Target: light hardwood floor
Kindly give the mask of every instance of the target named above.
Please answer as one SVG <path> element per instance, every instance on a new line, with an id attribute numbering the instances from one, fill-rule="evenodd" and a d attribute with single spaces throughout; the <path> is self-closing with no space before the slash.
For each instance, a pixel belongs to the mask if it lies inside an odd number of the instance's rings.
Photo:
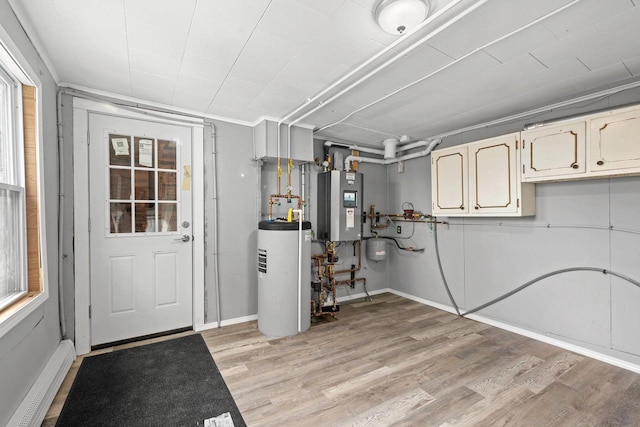
<path id="1" fill-rule="evenodd" d="M 640 425 L 640 375 L 546 344 L 441 311 L 391 294 L 375 296 L 373 302 L 359 302 L 342 305 L 338 320 L 314 324 L 308 332 L 292 337 L 270 340 L 258 331 L 256 321 L 207 331 L 202 334 L 248 426 L 364 425 L 441 426 L 556 426 L 635 426 Z M 79 364 L 77 360 L 48 413 L 44 425 L 54 425 Z"/>

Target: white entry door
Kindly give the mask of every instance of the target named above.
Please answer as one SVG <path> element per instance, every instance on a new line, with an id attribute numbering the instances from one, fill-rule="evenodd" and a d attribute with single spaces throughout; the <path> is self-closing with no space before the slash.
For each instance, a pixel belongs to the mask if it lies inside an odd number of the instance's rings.
<path id="1" fill-rule="evenodd" d="M 97 345 L 192 326 L 192 250 L 191 158 L 192 128 L 91 113 L 89 117 L 89 168 L 91 303 L 91 345 Z"/>

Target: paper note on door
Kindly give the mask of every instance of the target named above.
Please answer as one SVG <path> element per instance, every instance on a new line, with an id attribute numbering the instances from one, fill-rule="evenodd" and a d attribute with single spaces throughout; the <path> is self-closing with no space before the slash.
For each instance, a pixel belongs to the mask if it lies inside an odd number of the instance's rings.
<path id="1" fill-rule="evenodd" d="M 153 151 L 153 140 L 143 139 L 139 139 L 139 164 L 143 166 L 152 167 L 153 165 L 153 159 L 152 155 Z"/>
<path id="2" fill-rule="evenodd" d="M 190 191 L 191 189 L 191 166 L 189 165 L 185 165 L 183 169 L 184 171 L 182 185 L 182 191 Z"/>
<path id="3" fill-rule="evenodd" d="M 347 208 L 346 211 L 346 227 L 347 229 L 352 228 L 354 228 L 355 216 L 355 209 L 351 208 Z"/>
<path id="4" fill-rule="evenodd" d="M 129 147 L 127 138 L 112 138 L 111 140 L 114 151 L 116 156 L 129 155 Z"/>

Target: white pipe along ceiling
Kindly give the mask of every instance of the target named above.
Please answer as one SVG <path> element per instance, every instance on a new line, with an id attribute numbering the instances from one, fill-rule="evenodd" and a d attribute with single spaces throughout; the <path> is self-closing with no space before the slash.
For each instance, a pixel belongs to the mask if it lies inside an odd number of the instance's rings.
<path id="1" fill-rule="evenodd" d="M 427 149 L 414 153 L 408 154 L 398 157 L 380 159 L 376 158 L 364 157 L 352 155 L 347 156 L 344 161 L 344 167 L 346 171 L 351 170 L 351 162 L 353 161 L 373 163 L 383 165 L 387 165 L 397 163 L 401 161 L 409 160 L 429 155 L 432 151 L 441 141 L 441 139 L 436 139 L 429 142 L 425 141 L 423 142 L 428 143 Z"/>
<path id="2" fill-rule="evenodd" d="M 444 71 L 480 52 L 498 43 L 524 31 L 582 1 L 583 0 L 574 0 L 569 3 L 558 8 L 508 33 L 472 50 L 458 58 L 427 74 L 418 78 L 411 82 L 351 112 L 341 119 L 337 121 L 321 127 L 316 132 L 320 132 L 343 123 L 344 122 L 355 115 L 375 105 Z M 376 69 L 371 73 L 376 73 L 405 55 L 412 50 L 429 40 L 440 32 L 483 4 L 485 2 L 480 2 L 456 17 L 440 28 L 430 33 L 410 46 L 410 47 L 394 58 Z M 308 115 L 320 108 L 324 108 L 328 102 L 332 101 L 336 98 L 331 98 L 315 108 Z M 357 84 L 353 84 L 344 92 L 353 88 Z"/>

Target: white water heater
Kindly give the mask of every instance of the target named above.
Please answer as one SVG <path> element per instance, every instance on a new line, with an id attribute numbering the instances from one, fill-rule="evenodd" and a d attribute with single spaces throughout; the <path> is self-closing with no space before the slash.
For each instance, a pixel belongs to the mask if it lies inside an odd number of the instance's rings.
<path id="1" fill-rule="evenodd" d="M 310 263 L 311 223 L 307 221 L 302 221 L 302 235 L 300 235 L 299 222 L 273 221 L 260 221 L 258 232 L 258 328 L 265 335 L 271 337 L 279 337 L 290 336 L 306 330 L 310 327 L 310 304 L 311 296 Z M 300 271 L 301 275 L 299 284 L 299 259 L 302 264 Z"/>

